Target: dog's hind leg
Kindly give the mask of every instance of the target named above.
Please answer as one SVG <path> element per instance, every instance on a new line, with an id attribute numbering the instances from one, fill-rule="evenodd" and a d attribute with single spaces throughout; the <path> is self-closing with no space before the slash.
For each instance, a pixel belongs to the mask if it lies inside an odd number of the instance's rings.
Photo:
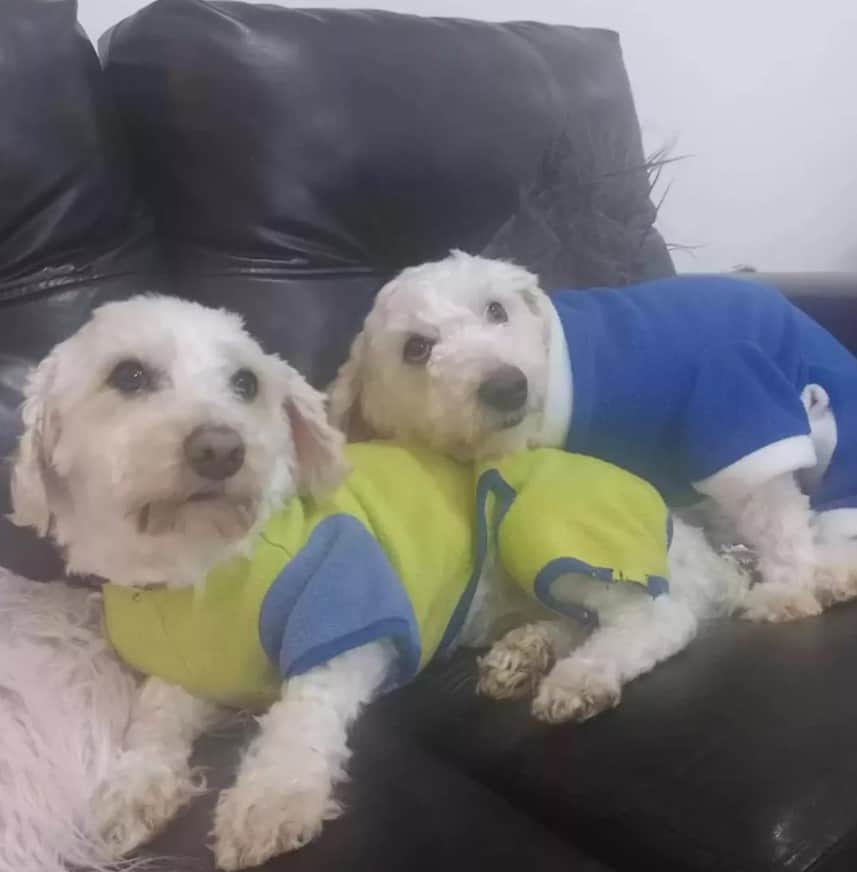
<path id="1" fill-rule="evenodd" d="M 93 799 L 93 811 L 99 831 L 117 859 L 147 841 L 168 823 L 179 809 L 204 789 L 203 779 L 191 770 L 189 762 L 195 739 L 218 720 L 223 710 L 214 705 L 191 696 L 179 687 L 154 677 L 146 680 L 138 693 L 125 739 L 124 751 Z"/>
<path id="2" fill-rule="evenodd" d="M 843 508 L 818 513 L 813 520 L 817 554 L 817 568 L 815 576 L 815 592 L 820 602 L 825 606 L 857 598 L 857 508 Z"/>
<path id="3" fill-rule="evenodd" d="M 814 537 L 809 499 L 802 493 L 792 474 L 776 476 L 744 498 L 729 504 L 721 502 L 721 507 L 733 522 L 740 541 L 755 549 L 762 581 L 748 592 L 742 605 L 744 618 L 754 621 L 782 622 L 820 614 L 821 606 L 816 595 L 816 575 L 819 569 L 818 555 Z"/>

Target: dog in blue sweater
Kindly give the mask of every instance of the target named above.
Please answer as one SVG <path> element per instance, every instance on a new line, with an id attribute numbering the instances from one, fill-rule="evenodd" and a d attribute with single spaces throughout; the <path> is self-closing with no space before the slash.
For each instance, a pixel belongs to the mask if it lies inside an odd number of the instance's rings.
<path id="1" fill-rule="evenodd" d="M 674 277 L 617 289 L 542 291 L 535 276 L 515 265 L 454 252 L 444 260 L 407 269 L 383 288 L 330 392 L 334 420 L 364 433 L 420 440 L 459 456 L 490 456 L 534 446 L 561 447 L 612 462 L 651 482 L 676 509 L 705 501 L 730 531 L 730 539 L 755 551 L 759 581 L 741 602 L 744 615 L 753 620 L 783 621 L 818 614 L 825 605 L 857 595 L 857 359 L 831 335 L 777 291 L 758 283 L 729 277 Z"/>

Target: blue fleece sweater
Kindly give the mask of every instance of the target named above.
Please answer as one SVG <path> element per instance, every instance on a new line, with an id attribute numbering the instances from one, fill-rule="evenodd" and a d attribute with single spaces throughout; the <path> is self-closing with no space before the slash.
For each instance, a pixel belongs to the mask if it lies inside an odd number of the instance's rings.
<path id="1" fill-rule="evenodd" d="M 775 290 L 756 283 L 725 277 L 677 277 L 616 289 L 558 291 L 551 296 L 567 346 L 571 375 L 571 408 L 565 448 L 613 462 L 652 482 L 673 505 L 688 502 L 702 494 L 718 497 L 746 493 L 775 474 L 799 471 L 817 509 L 857 505 L 857 359 L 827 332 Z"/>

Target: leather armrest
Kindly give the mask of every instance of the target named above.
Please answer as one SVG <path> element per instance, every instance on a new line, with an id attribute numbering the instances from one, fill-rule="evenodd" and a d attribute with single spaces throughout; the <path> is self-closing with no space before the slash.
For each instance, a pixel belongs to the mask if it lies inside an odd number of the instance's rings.
<path id="1" fill-rule="evenodd" d="M 851 351 L 857 354 L 857 273 L 840 272 L 774 273 L 750 272 L 740 272 L 735 275 L 743 279 L 757 281 L 778 289 L 785 294 L 799 307 L 822 325 Z"/>

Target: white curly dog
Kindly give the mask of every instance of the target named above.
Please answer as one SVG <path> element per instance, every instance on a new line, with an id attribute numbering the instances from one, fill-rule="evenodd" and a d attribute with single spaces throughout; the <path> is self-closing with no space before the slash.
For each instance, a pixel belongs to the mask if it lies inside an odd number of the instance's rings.
<path id="1" fill-rule="evenodd" d="M 838 435 L 827 391 L 799 367 L 805 350 L 793 336 L 806 333 L 832 362 L 824 372 L 831 388 L 845 380 L 857 401 L 857 360 L 774 291 L 722 278 L 680 298 L 668 290 L 566 292 L 553 299 L 541 290 L 536 277 L 517 265 L 454 252 L 444 260 L 406 269 L 382 289 L 330 391 L 330 418 L 353 438 L 386 437 L 418 441 L 463 458 L 492 456 L 537 446 L 565 446 L 615 462 L 659 485 L 668 497 L 673 483 L 657 476 L 708 462 L 697 443 L 717 455 L 777 424 L 785 431 L 779 444 L 714 476 L 715 468 L 680 484 L 679 496 L 709 494 L 716 509 L 712 522 L 726 540 L 753 548 L 763 581 L 740 597 L 730 579 L 719 596 L 715 586 L 722 583 L 696 530 L 677 523 L 670 601 L 632 602 L 611 591 L 613 607 L 600 605 L 601 628 L 582 646 L 557 663 L 540 686 L 535 711 L 564 717 L 593 695 L 617 699 L 620 685 L 683 646 L 697 615 L 708 612 L 708 605 L 684 607 L 704 588 L 707 600 L 732 603 L 753 620 L 784 620 L 819 613 L 822 605 L 855 596 L 854 508 L 814 513 L 800 487 L 825 484 Z M 746 333 L 762 318 L 769 333 L 793 338 L 779 352 L 795 370 L 796 388 L 774 375 L 752 347 L 738 365 L 731 360 L 737 344 L 703 335 L 722 328 L 722 311 Z M 551 649 L 558 641 L 555 625 L 517 629 L 508 657 L 515 658 L 518 639 Z M 695 299 L 702 328 L 681 321 L 686 299 Z M 774 411 L 751 390 L 774 383 Z M 696 420 L 682 404 L 691 396 L 702 406 L 714 405 Z M 705 341 L 726 349 L 723 355 L 708 354 Z M 850 419 L 844 413 L 839 420 L 841 443 Z M 694 365 L 682 371 L 682 346 Z M 704 366 L 692 355 L 703 348 Z M 501 645 L 489 657 L 501 657 Z"/>
<path id="2" fill-rule="evenodd" d="M 77 333 L 57 346 L 34 371 L 25 390 L 24 428 L 12 474 L 13 521 L 51 536 L 63 551 L 69 573 L 94 576 L 130 586 L 199 584 L 214 565 L 245 551 L 268 514 L 298 493 L 318 492 L 337 483 L 345 472 L 341 435 L 325 421 L 322 397 L 283 361 L 264 352 L 244 331 L 239 317 L 176 299 L 150 296 L 102 306 Z M 388 656 L 382 644 L 353 652 L 284 686 L 281 700 L 262 719 L 260 733 L 245 754 L 234 786 L 220 796 L 214 829 L 216 858 L 224 870 L 256 865 L 273 854 L 299 846 L 318 832 L 324 819 L 337 813 L 331 787 L 342 775 L 347 753 L 345 729 L 382 678 Z M 201 787 L 188 762 L 195 738 L 224 715 L 220 709 L 156 678 L 144 681 L 133 706 L 122 757 L 95 797 L 98 827 L 118 858 L 153 836 Z"/>
<path id="3" fill-rule="evenodd" d="M 69 573 L 94 576 L 131 586 L 200 584 L 213 566 L 246 550 L 269 514 L 299 493 L 318 493 L 337 484 L 345 473 L 341 434 L 327 423 L 322 396 L 282 360 L 264 353 L 245 331 L 238 316 L 172 298 L 149 296 L 101 306 L 78 332 L 55 348 L 30 376 L 23 411 L 25 427 L 12 473 L 13 520 L 52 537 L 63 550 Z M 299 847 L 318 833 L 324 820 L 339 813 L 332 787 L 343 777 L 348 754 L 346 728 L 383 680 L 392 654 L 382 642 L 352 651 L 282 686 L 282 697 L 261 720 L 259 734 L 244 755 L 234 786 L 220 795 L 214 826 L 214 850 L 221 869 L 255 866 L 274 854 Z M 120 762 L 96 793 L 97 826 L 118 858 L 154 835 L 202 786 L 188 762 L 195 739 L 224 715 L 223 710 L 157 678 L 148 678 L 136 696 Z"/>
<path id="4" fill-rule="evenodd" d="M 318 494 L 338 484 L 345 474 L 342 434 L 328 423 L 322 396 L 281 359 L 264 353 L 245 331 L 238 316 L 172 298 L 149 296 L 101 306 L 77 333 L 56 347 L 31 375 L 25 391 L 24 425 L 12 476 L 13 520 L 52 538 L 62 549 L 69 572 L 138 587 L 198 585 L 213 566 L 248 550 L 269 514 L 299 494 Z M 384 640 L 359 647 L 284 683 L 280 698 L 260 720 L 260 731 L 242 758 L 234 785 L 219 796 L 214 823 L 214 849 L 217 865 L 227 870 L 252 866 L 309 842 L 340 809 L 333 788 L 345 778 L 349 725 L 384 682 L 396 654 Z M 189 762 L 194 740 L 224 715 L 224 710 L 158 678 L 149 677 L 135 696 L 118 763 L 94 790 L 95 825 L 114 857 L 125 855 L 161 829 L 203 786 Z M 666 596 L 654 604 L 642 597 L 629 601 L 620 621 L 601 631 L 605 640 L 612 633 L 615 674 L 601 674 L 607 663 L 584 644 L 579 664 L 588 664 L 573 692 L 568 685 L 553 700 L 546 694 L 536 711 L 552 720 L 586 716 L 618 700 L 618 685 L 686 644 L 695 632 L 695 610 Z M 482 689 L 497 697 L 514 695 L 583 637 L 573 624 L 555 620 L 539 623 L 539 632 L 515 631 L 481 664 Z M 481 581 L 458 642 L 485 645 L 498 625 L 514 614 L 530 622 L 546 614 L 535 605 L 521 613 L 520 593 L 513 596 L 489 570 Z M 725 603 L 724 574 L 740 585 L 740 573 L 709 550 L 698 532 L 681 528 L 672 564 L 691 597 L 715 590 Z M 594 605 L 608 604 L 614 594 L 604 591 Z M 659 628 L 655 634 L 642 628 L 653 620 Z"/>

